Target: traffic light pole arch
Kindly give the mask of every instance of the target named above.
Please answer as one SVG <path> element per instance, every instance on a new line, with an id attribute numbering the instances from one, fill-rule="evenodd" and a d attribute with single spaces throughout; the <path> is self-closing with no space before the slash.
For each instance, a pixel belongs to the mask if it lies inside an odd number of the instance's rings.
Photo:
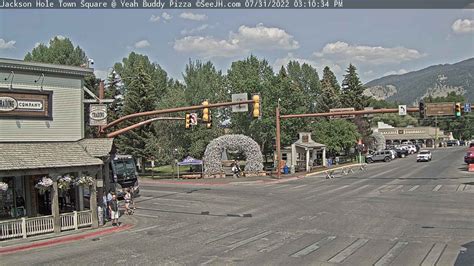
<path id="1" fill-rule="evenodd" d="M 391 109 L 379 109 L 369 110 L 351 111 L 331 112 L 321 113 L 299 114 L 293 114 L 281 115 L 279 107 L 276 107 L 276 132 L 277 166 L 277 177 L 280 178 L 281 176 L 281 140 L 280 123 L 282 119 L 302 118 L 313 117 L 324 117 L 344 115 L 354 115 L 358 116 L 368 114 L 375 114 L 394 113 L 398 113 L 399 109 L 395 108 Z M 419 107 L 411 107 L 407 108 L 407 112 L 412 113 L 419 112 Z"/>

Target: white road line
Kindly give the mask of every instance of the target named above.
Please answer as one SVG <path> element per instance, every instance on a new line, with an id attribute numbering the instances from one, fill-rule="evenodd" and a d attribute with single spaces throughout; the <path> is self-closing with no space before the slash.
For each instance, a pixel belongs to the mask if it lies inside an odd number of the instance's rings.
<path id="1" fill-rule="evenodd" d="M 296 189 L 308 186 L 305 184 L 306 185 L 301 185 L 294 187 L 290 188 L 290 190 Z"/>
<path id="2" fill-rule="evenodd" d="M 369 178 L 373 178 L 376 177 L 381 176 L 390 172 L 397 170 L 397 168 L 392 168 L 392 169 L 382 172 L 379 173 L 371 176 L 369 176 Z"/>
<path id="3" fill-rule="evenodd" d="M 151 204 L 155 205 L 164 206 L 175 207 L 190 208 L 194 206 L 186 205 L 182 205 L 174 204 L 166 203 L 154 202 Z"/>
<path id="4" fill-rule="evenodd" d="M 444 251 L 446 247 L 446 244 L 442 243 L 437 243 L 433 245 L 429 252 L 424 259 L 421 265 L 422 266 L 431 266 L 436 265 L 436 264 Z"/>
<path id="5" fill-rule="evenodd" d="M 289 237 L 284 238 L 279 241 L 259 250 L 259 252 L 269 252 L 281 247 L 282 246 L 286 244 L 286 242 L 290 242 L 298 239 L 303 236 L 304 233 L 303 233 L 299 232 L 301 233 L 296 233 L 296 234 Z"/>
<path id="6" fill-rule="evenodd" d="M 322 192 L 323 193 L 318 193 L 314 195 L 303 198 L 304 199 L 306 200 L 314 198 L 318 196 L 329 194 L 333 192 L 337 191 L 341 189 L 343 189 L 349 186 L 350 185 L 343 185 L 345 186 L 338 187 L 334 189 Z"/>
<path id="7" fill-rule="evenodd" d="M 287 184 L 285 185 L 280 185 L 276 187 L 275 188 L 279 189 L 288 187 L 289 186 L 291 185 Z"/>
<path id="8" fill-rule="evenodd" d="M 130 231 L 133 232 L 139 232 L 144 231 L 155 228 L 163 225 L 153 225 L 155 226 L 151 226 L 135 230 Z"/>
<path id="9" fill-rule="evenodd" d="M 242 246 L 257 240 L 273 233 L 270 231 L 265 231 L 263 232 L 258 234 L 254 236 L 247 239 L 242 240 L 237 242 L 230 245 L 228 250 L 224 251 L 227 252 L 228 252 Z"/>
<path id="10" fill-rule="evenodd" d="M 387 187 L 389 185 L 383 185 L 379 187 L 375 190 L 378 191 L 379 191 Z"/>
<path id="11" fill-rule="evenodd" d="M 312 252 L 313 252 L 318 249 L 323 245 L 337 238 L 335 237 L 337 236 L 328 236 L 310 245 L 291 255 L 291 257 L 296 257 L 294 258 L 301 257 L 307 255 Z"/>
<path id="12" fill-rule="evenodd" d="M 390 265 L 393 260 L 400 254 L 403 249 L 408 243 L 409 242 L 397 242 L 389 251 L 374 264 L 374 266 L 381 266 Z"/>
<path id="13" fill-rule="evenodd" d="M 147 192 L 156 193 L 160 193 L 175 194 L 181 193 L 183 192 L 169 191 L 156 190 L 140 189 L 140 192 Z"/>
<path id="14" fill-rule="evenodd" d="M 248 228 L 241 228 L 219 235 L 218 236 L 207 241 L 205 244 L 209 244 L 213 242 L 215 242 L 222 239 L 232 235 L 237 234 L 244 231 L 248 230 Z"/>
<path id="15" fill-rule="evenodd" d="M 134 213 L 134 216 L 137 216 L 149 218 L 160 218 L 162 217 L 152 215 L 148 215 L 144 214 Z"/>
<path id="16" fill-rule="evenodd" d="M 393 192 L 397 190 L 402 188 L 403 186 L 404 185 L 400 185 L 390 190 L 390 192 Z"/>
<path id="17" fill-rule="evenodd" d="M 420 187 L 420 185 L 416 185 L 414 186 L 407 191 L 413 191 Z"/>
<path id="18" fill-rule="evenodd" d="M 439 191 L 442 186 L 443 185 L 438 185 L 431 191 Z"/>
<path id="19" fill-rule="evenodd" d="M 328 262 L 335 263 L 340 263 L 343 261 L 348 257 L 354 253 L 360 248 L 366 244 L 369 240 L 367 239 L 358 239 L 350 245 L 340 252 L 330 259 Z"/>
<path id="20" fill-rule="evenodd" d="M 457 188 L 456 192 L 459 192 L 464 190 L 466 186 L 465 184 L 460 184 Z"/>

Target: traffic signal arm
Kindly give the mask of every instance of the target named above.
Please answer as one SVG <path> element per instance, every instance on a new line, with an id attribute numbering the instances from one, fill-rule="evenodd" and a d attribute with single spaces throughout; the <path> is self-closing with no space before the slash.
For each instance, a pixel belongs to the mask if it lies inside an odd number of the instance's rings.
<path id="1" fill-rule="evenodd" d="M 300 114 L 294 114 L 280 115 L 281 120 L 282 119 L 294 118 L 315 117 L 325 117 L 337 115 L 361 115 L 368 114 L 389 113 L 397 113 L 399 112 L 398 108 L 393 108 L 395 109 L 380 109 L 368 110 L 350 111 L 332 112 L 322 113 Z M 406 109 L 408 110 L 406 111 L 410 113 L 419 112 L 419 108 L 417 107 L 410 107 Z"/>

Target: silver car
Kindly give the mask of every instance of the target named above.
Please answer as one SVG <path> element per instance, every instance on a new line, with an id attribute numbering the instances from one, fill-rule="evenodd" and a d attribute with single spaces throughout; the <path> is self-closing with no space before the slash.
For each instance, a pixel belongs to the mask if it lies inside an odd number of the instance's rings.
<path id="1" fill-rule="evenodd" d="M 378 161 L 383 161 L 388 162 L 392 160 L 392 152 L 389 150 L 381 150 L 383 151 L 378 151 L 371 154 L 366 157 L 367 164 L 368 163 L 370 163 Z"/>

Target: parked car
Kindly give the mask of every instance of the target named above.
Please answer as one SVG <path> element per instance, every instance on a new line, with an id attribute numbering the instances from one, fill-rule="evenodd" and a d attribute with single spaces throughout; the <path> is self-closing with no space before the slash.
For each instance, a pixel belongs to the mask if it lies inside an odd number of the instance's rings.
<path id="1" fill-rule="evenodd" d="M 430 151 L 426 150 L 422 150 L 422 152 L 421 150 L 417 156 L 417 162 L 424 161 L 431 161 L 432 159 L 432 155 Z"/>
<path id="2" fill-rule="evenodd" d="M 391 149 L 385 149 L 386 151 L 390 151 L 392 156 L 391 157 L 392 160 L 397 158 L 397 152 L 395 150 Z"/>
<path id="3" fill-rule="evenodd" d="M 388 150 L 381 150 L 383 151 L 378 151 L 371 154 L 366 157 L 366 162 L 369 163 L 375 162 L 378 161 L 383 161 L 388 162 L 392 160 L 392 152 Z"/>
<path id="4" fill-rule="evenodd" d="M 456 146 L 458 145 L 458 141 L 456 140 L 449 140 L 446 142 L 446 146 L 450 147 L 452 146 Z"/>
<path id="5" fill-rule="evenodd" d="M 409 155 L 408 149 L 402 149 L 400 148 L 395 150 L 397 154 L 397 157 L 402 158 L 404 158 Z"/>
<path id="6" fill-rule="evenodd" d="M 464 162 L 468 164 L 473 164 L 474 162 L 474 146 L 470 148 L 464 157 Z M 471 144 L 473 144 L 472 142 Z"/>
<path id="7" fill-rule="evenodd" d="M 474 141 L 471 141 L 469 146 L 470 148 L 474 147 Z"/>

